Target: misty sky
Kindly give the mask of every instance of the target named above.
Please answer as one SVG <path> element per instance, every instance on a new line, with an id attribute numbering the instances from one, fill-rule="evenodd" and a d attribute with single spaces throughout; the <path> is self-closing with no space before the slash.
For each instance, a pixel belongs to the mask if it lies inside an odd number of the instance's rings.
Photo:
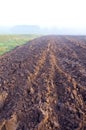
<path id="1" fill-rule="evenodd" d="M 53 27 L 51 26 L 58 27 L 68 27 L 75 28 L 73 27 L 80 28 L 86 28 L 86 0 L 0 0 L 0 26 L 4 26 L 21 25 L 39 25 L 43 27 Z"/>

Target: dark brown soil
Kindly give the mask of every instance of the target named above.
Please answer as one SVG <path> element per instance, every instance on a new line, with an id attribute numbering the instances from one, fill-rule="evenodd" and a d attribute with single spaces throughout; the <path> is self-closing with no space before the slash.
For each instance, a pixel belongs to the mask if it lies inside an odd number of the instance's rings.
<path id="1" fill-rule="evenodd" d="M 12 51 L 0 57 L 0 130 L 86 130 L 86 37 L 82 36 L 75 37 L 71 36 L 43 36 L 45 37 L 38 38 L 34 40 L 29 42 L 22 47 L 18 47 Z"/>

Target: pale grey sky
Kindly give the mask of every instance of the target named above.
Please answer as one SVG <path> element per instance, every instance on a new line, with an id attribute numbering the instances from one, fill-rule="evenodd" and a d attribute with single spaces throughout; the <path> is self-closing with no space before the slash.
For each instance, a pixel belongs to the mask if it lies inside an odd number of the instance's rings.
<path id="1" fill-rule="evenodd" d="M 19 25 L 39 25 L 43 27 L 50 27 L 54 26 L 61 27 L 67 27 L 86 28 L 86 0 L 0 0 L 0 26 L 4 26 Z"/>

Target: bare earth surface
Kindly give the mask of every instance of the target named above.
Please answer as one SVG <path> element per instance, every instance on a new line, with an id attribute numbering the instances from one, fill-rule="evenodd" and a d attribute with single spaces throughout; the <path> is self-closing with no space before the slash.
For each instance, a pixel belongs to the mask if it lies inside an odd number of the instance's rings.
<path id="1" fill-rule="evenodd" d="M 60 36 L 43 36 L 45 37 L 38 38 L 25 44 L 24 46 L 18 47 L 12 51 L 0 57 L 0 130 L 86 130 L 86 37 Z"/>

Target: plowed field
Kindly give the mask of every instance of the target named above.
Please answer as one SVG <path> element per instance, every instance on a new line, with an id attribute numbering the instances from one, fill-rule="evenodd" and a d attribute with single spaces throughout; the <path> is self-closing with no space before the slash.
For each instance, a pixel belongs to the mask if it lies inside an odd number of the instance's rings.
<path id="1" fill-rule="evenodd" d="M 82 36 L 76 36 L 78 37 L 70 36 L 45 36 L 33 40 L 22 46 L 16 48 L 10 52 L 0 57 L 0 130 L 86 130 L 86 37 Z"/>

